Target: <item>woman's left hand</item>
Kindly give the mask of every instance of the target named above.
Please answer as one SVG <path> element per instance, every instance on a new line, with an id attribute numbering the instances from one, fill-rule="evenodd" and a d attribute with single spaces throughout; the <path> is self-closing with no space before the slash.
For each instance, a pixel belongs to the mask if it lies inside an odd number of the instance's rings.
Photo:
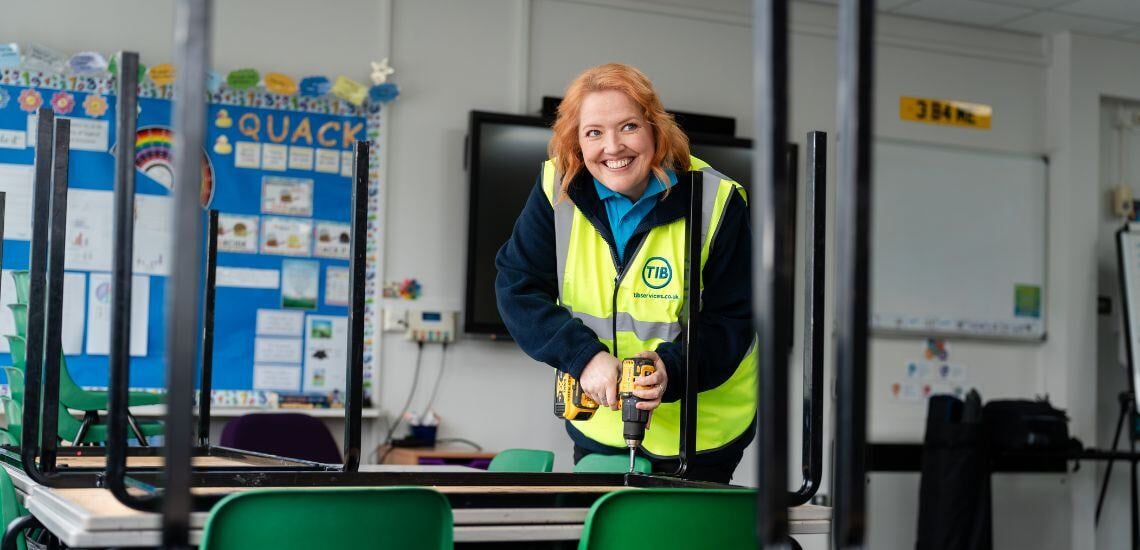
<path id="1" fill-rule="evenodd" d="M 642 410 L 651 411 L 659 406 L 668 382 L 668 376 L 663 361 L 657 353 L 652 351 L 642 351 L 635 356 L 653 360 L 656 369 L 654 373 L 638 377 L 634 381 L 635 387 L 633 394 L 643 400 L 635 405 Z"/>

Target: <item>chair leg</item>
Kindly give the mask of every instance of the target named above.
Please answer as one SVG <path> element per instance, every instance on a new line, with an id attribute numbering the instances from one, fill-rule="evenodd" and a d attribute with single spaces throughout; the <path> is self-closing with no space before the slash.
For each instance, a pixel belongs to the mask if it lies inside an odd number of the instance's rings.
<path id="1" fill-rule="evenodd" d="M 90 426 L 98 421 L 97 411 L 86 411 L 84 418 L 72 442 L 72 445 L 79 446 L 88 431 Z"/>
<path id="2" fill-rule="evenodd" d="M 34 529 L 42 526 L 38 520 L 29 514 L 25 516 L 21 516 L 15 519 L 6 527 L 0 547 L 4 550 L 15 550 L 18 548 L 17 543 L 18 538 L 23 537 L 25 529 Z"/>
<path id="3" fill-rule="evenodd" d="M 139 442 L 140 446 L 145 447 L 149 446 L 147 440 L 134 416 L 128 411 L 127 418 L 129 426 Z"/>

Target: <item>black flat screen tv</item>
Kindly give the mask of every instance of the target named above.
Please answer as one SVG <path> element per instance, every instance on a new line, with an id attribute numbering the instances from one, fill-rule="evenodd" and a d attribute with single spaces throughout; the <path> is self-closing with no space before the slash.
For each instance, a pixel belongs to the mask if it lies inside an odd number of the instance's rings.
<path id="1" fill-rule="evenodd" d="M 537 180 L 541 164 L 547 159 L 547 145 L 551 136 L 550 121 L 543 118 L 476 111 L 470 113 L 465 166 L 467 170 L 469 189 L 469 212 L 464 327 L 465 333 L 488 336 L 493 339 L 510 339 L 497 308 L 494 287 L 496 272 L 494 264 L 495 255 L 511 234 L 514 224 Z M 691 134 L 691 153 L 750 190 L 752 172 L 752 145 L 750 140 L 725 136 Z"/>

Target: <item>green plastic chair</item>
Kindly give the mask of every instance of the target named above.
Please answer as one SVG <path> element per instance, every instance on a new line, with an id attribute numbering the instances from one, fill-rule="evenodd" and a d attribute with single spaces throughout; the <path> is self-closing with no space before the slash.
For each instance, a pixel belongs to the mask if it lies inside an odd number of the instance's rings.
<path id="1" fill-rule="evenodd" d="M 14 283 L 17 299 L 17 303 L 26 305 L 28 303 L 29 287 L 29 272 L 26 270 L 17 270 L 11 272 Z"/>
<path id="2" fill-rule="evenodd" d="M 630 489 L 609 493 L 596 501 L 587 514 L 578 550 L 629 550 L 631 541 L 637 541 L 637 548 L 652 548 L 656 550 L 686 550 L 694 548 L 756 548 L 755 522 L 757 490 L 709 489 Z M 665 529 L 647 528 L 645 521 L 651 521 L 654 525 L 669 526 Z"/>
<path id="3" fill-rule="evenodd" d="M 423 487 L 371 487 L 367 488 L 263 489 L 240 492 L 226 497 L 213 508 L 205 525 L 200 550 L 222 550 L 260 548 L 273 548 L 279 550 L 310 550 L 314 548 L 351 548 L 355 550 L 390 549 L 425 550 L 448 550 L 452 548 L 453 516 L 448 500 L 439 492 Z"/>
<path id="4" fill-rule="evenodd" d="M 501 472 L 551 472 L 553 468 L 554 458 L 553 452 L 543 450 L 523 449 L 507 449 L 497 454 L 490 462 L 488 466 L 488 471 Z"/>
<path id="5" fill-rule="evenodd" d="M 82 444 L 104 444 L 107 440 L 107 424 L 81 422 L 73 417 L 67 408 L 60 404 L 58 414 L 58 437 L 75 445 Z M 18 441 L 22 439 L 22 412 L 24 381 L 24 373 L 16 367 L 3 367 L 12 397 L 0 397 L 8 423 L 7 433 Z M 164 431 L 161 422 L 143 422 L 138 425 L 144 437 L 161 435 Z"/>
<path id="6" fill-rule="evenodd" d="M 71 376 L 67 367 L 66 358 L 61 355 L 60 382 L 60 402 L 72 409 L 87 411 L 104 411 L 108 409 L 108 392 L 100 390 L 87 390 L 78 385 Z M 11 352 L 13 364 L 23 370 L 26 363 L 26 342 L 22 336 L 6 336 Z M 165 400 L 163 395 L 146 392 L 133 391 L 128 394 L 128 407 L 162 404 Z"/>
<path id="7" fill-rule="evenodd" d="M 627 473 L 629 469 L 628 455 L 610 455 L 598 453 L 591 453 L 581 458 L 573 468 L 573 473 Z M 634 471 L 638 473 L 651 473 L 652 465 L 648 459 L 639 456 L 635 458 Z"/>
<path id="8" fill-rule="evenodd" d="M 27 305 L 25 304 L 15 303 L 17 304 L 8 304 L 8 308 L 10 309 L 18 336 L 26 338 L 27 332 Z"/>
<path id="9" fill-rule="evenodd" d="M 17 498 L 16 490 L 6 469 L 0 467 L 0 519 L 6 527 L 15 519 L 22 516 L 30 514 L 20 503 Z M 26 550 L 25 538 L 21 536 L 17 538 L 16 544 L 19 550 Z"/>

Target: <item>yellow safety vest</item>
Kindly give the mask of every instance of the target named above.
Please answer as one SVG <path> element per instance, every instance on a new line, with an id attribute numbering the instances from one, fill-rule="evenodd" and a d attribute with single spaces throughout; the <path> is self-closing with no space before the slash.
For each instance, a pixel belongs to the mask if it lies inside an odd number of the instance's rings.
<path id="1" fill-rule="evenodd" d="M 597 335 L 610 352 L 621 358 L 634 356 L 637 352 L 656 349 L 659 344 L 675 340 L 683 332 L 680 321 L 684 304 L 686 219 L 682 218 L 651 229 L 638 249 L 627 259 L 625 273 L 618 273 L 608 243 L 568 198 L 558 199 L 560 175 L 550 159 L 543 166 L 542 186 L 554 209 L 559 302 Z M 697 417 L 697 451 L 713 451 L 733 442 L 747 430 L 756 415 L 757 343 L 755 337 L 749 350 L 727 382 L 698 394 Z M 691 156 L 692 169 L 703 172 L 702 218 L 706 225 L 702 229 L 701 272 L 731 193 L 743 192 L 740 185 L 712 169 L 707 163 Z M 649 454 L 658 457 L 676 457 L 679 453 L 680 403 L 663 403 L 655 411 L 641 447 Z M 602 407 L 589 420 L 573 421 L 574 427 L 596 442 L 613 447 L 625 447 L 621 412 Z"/>

